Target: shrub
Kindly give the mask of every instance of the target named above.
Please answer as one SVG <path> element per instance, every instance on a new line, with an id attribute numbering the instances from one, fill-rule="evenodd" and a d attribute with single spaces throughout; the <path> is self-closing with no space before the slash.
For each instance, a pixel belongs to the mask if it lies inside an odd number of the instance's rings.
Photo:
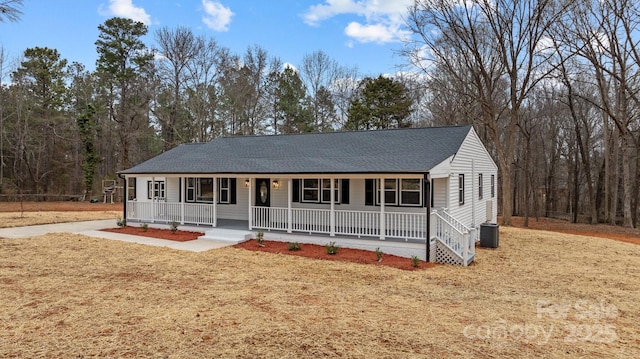
<path id="1" fill-rule="evenodd" d="M 419 267 L 420 263 L 420 259 L 416 256 L 415 255 L 411 257 L 411 263 L 413 267 Z"/>
<path id="2" fill-rule="evenodd" d="M 299 243 L 297 242 L 289 242 L 288 245 L 288 250 L 292 251 L 296 251 L 301 250 L 301 247 Z"/>
<path id="3" fill-rule="evenodd" d="M 258 230 L 258 231 L 256 234 L 256 240 L 259 246 L 264 246 L 264 233 L 262 230 Z"/>
<path id="4" fill-rule="evenodd" d="M 326 246 L 326 248 L 327 254 L 334 255 L 338 253 L 339 249 L 335 242 L 329 242 Z"/>
<path id="5" fill-rule="evenodd" d="M 116 223 L 118 227 L 125 227 L 127 224 L 126 219 L 120 218 L 118 218 Z"/>
<path id="6" fill-rule="evenodd" d="M 141 225 L 141 228 L 142 232 L 147 232 L 148 228 L 148 224 L 146 223 L 145 223 Z"/>
<path id="7" fill-rule="evenodd" d="M 169 224 L 171 232 L 175 233 L 178 229 L 179 223 L 175 221 L 171 221 Z"/>
<path id="8" fill-rule="evenodd" d="M 380 262 L 382 261 L 383 253 L 378 246 L 375 251 L 377 261 Z"/>

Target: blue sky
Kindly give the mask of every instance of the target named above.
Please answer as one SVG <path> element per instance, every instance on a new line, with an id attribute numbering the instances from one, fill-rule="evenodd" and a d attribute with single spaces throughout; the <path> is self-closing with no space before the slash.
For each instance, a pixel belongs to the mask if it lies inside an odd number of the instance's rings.
<path id="1" fill-rule="evenodd" d="M 97 56 L 94 44 L 98 37 L 98 26 L 113 16 L 126 17 L 148 24 L 150 34 L 144 40 L 148 46 L 154 45 L 153 32 L 162 27 L 186 26 L 196 34 L 214 37 L 220 45 L 230 48 L 233 53 L 242 54 L 251 45 L 260 45 L 272 56 L 277 56 L 284 62 L 299 65 L 303 56 L 320 49 L 344 66 L 357 66 L 361 74 L 373 76 L 398 72 L 398 67 L 407 61 L 396 53 L 402 46 L 401 40 L 407 33 L 402 19 L 413 0 L 178 0 L 24 0 L 22 10 L 23 14 L 18 22 L 0 22 L 0 44 L 9 60 L 20 59 L 25 49 L 38 46 L 58 49 L 63 58 L 82 63 L 90 70 L 94 69 Z"/>

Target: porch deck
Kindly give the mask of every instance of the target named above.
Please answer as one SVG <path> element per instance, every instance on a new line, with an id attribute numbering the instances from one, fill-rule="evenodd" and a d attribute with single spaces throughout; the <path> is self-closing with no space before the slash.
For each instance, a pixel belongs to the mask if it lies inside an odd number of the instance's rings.
<path id="1" fill-rule="evenodd" d="M 332 240 L 342 247 L 372 250 L 379 248 L 386 253 L 409 257 L 414 256 L 426 260 L 427 215 L 423 213 L 403 213 L 363 211 L 346 211 L 311 209 L 267 207 L 250 207 L 249 220 L 236 220 L 217 218 L 215 206 L 195 205 L 157 202 L 149 203 L 128 202 L 127 211 L 127 220 L 135 222 L 165 223 L 178 222 L 181 228 L 194 228 L 198 231 L 205 231 L 207 238 L 240 242 L 251 238 L 259 230 L 264 231 L 266 239 L 325 245 Z M 448 214 L 446 210 L 431 212 L 429 248 L 431 256 L 428 260 L 446 263 L 467 265 L 474 260 L 477 231 L 472 228 L 468 228 Z"/>

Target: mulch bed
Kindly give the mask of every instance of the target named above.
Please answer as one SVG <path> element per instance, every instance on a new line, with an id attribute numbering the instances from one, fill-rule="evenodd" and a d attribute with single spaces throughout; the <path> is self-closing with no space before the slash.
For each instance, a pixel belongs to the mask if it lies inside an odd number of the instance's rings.
<path id="1" fill-rule="evenodd" d="M 261 252 L 285 254 L 317 259 L 351 262 L 363 264 L 378 265 L 386 266 L 406 270 L 414 270 L 432 267 L 436 264 L 420 261 L 417 267 L 413 266 L 410 258 L 401 257 L 383 253 L 382 262 L 377 260 L 375 252 L 365 250 L 346 248 L 340 248 L 337 254 L 331 255 L 327 253 L 325 246 L 301 243 L 301 250 L 295 251 L 288 250 L 288 242 L 272 241 L 265 240 L 262 247 L 253 239 L 233 246 L 236 248 Z M 147 228 L 146 232 L 141 227 L 128 226 L 115 228 L 105 229 L 101 230 L 103 231 L 149 237 L 183 242 L 186 241 L 194 240 L 203 235 L 203 233 L 178 230 L 172 233 L 169 229 Z"/>
<path id="2" fill-rule="evenodd" d="M 265 240 L 263 246 L 259 245 L 256 240 L 251 240 L 235 245 L 234 247 L 253 251 L 285 254 L 317 259 L 351 262 L 365 264 L 387 266 L 405 270 L 414 270 L 432 267 L 436 264 L 420 261 L 417 267 L 412 266 L 411 259 L 388 254 L 383 254 L 382 261 L 378 262 L 375 252 L 365 250 L 346 248 L 339 248 L 338 253 L 331 255 L 327 253 L 325 246 L 312 244 L 300 243 L 301 250 L 293 251 L 288 249 L 288 242 L 272 241 Z"/>
<path id="3" fill-rule="evenodd" d="M 116 228 L 102 229 L 102 231 L 126 234 L 162 239 L 171 240 L 181 242 L 189 241 L 197 239 L 199 237 L 205 234 L 201 232 L 184 231 L 180 230 L 173 232 L 167 229 L 147 228 L 145 232 L 141 227 L 126 226 Z"/>

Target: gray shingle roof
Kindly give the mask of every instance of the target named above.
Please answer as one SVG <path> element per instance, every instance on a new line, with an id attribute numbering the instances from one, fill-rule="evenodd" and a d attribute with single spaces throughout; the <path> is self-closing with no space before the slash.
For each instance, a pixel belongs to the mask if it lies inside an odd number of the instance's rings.
<path id="1" fill-rule="evenodd" d="M 228 173 L 246 174 L 279 173 L 285 174 L 324 173 L 424 173 L 457 152 L 472 126 L 448 127 L 414 128 L 372 131 L 313 133 L 289 135 L 232 137 L 221 137 L 207 143 L 181 145 L 120 173 L 125 174 L 169 174 Z"/>

